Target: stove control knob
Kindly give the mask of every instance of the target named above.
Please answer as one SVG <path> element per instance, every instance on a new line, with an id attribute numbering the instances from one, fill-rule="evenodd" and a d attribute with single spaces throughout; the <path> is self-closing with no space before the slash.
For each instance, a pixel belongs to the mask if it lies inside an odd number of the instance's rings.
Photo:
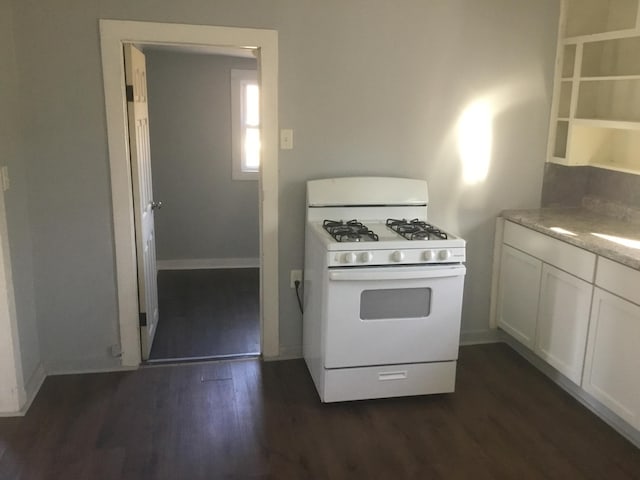
<path id="1" fill-rule="evenodd" d="M 350 253 L 345 253 L 343 256 L 343 262 L 346 263 L 355 263 L 356 259 L 356 254 L 352 252 L 348 252 Z"/>
<path id="2" fill-rule="evenodd" d="M 451 253 L 452 254 L 450 250 L 440 250 L 438 254 L 438 258 L 443 261 L 447 260 L 451 257 Z"/>
<path id="3" fill-rule="evenodd" d="M 428 250 L 423 253 L 423 257 L 425 261 L 431 261 L 435 260 L 435 251 L 432 250 Z"/>
<path id="4" fill-rule="evenodd" d="M 367 263 L 373 260 L 373 256 L 372 252 L 362 252 L 360 256 L 360 260 L 364 263 Z"/>
<path id="5" fill-rule="evenodd" d="M 405 256 L 404 252 L 400 251 L 394 251 L 392 255 L 392 259 L 397 262 L 398 262 L 402 261 L 405 257 Z"/>

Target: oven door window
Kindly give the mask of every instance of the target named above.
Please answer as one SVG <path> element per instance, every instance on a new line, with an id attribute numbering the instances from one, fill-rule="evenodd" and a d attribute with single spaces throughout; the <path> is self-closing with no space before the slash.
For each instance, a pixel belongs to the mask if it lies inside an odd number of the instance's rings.
<path id="1" fill-rule="evenodd" d="M 400 289 L 385 289 L 365 290 L 361 292 L 360 305 L 360 319 L 365 320 L 388 319 L 416 318 L 420 318 L 429 316 L 431 308 L 431 288 L 402 288 Z"/>

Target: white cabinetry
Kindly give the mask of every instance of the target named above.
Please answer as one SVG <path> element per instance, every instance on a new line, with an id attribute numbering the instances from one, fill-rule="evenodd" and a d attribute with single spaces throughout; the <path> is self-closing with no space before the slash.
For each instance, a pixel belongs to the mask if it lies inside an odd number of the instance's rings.
<path id="1" fill-rule="evenodd" d="M 631 269 L 605 259 L 600 258 L 598 264 L 598 272 L 594 294 L 583 381 L 583 388 L 636 429 L 640 428 L 640 307 L 631 301 L 640 302 L 640 272 Z M 622 298 L 613 294 L 622 295 L 630 299 Z M 608 288 L 612 293 L 603 290 Z"/>
<path id="2" fill-rule="evenodd" d="M 640 58 L 637 53 L 640 48 L 640 19 L 639 0 L 563 0 L 557 58 L 552 119 L 550 131 L 548 161 L 568 165 L 588 165 L 640 174 Z"/>
<path id="3" fill-rule="evenodd" d="M 498 302 L 498 325 L 508 333 L 529 348 L 533 350 L 535 339 L 537 312 L 540 289 L 540 279 L 542 268 L 542 262 L 520 251 L 505 245 L 502 250 Z"/>
<path id="4" fill-rule="evenodd" d="M 629 433 L 630 427 L 640 432 L 640 271 L 636 270 L 509 221 L 503 221 L 500 262 L 495 292 L 495 317 L 497 325 L 512 337 L 531 350 L 549 365 L 579 386 L 573 387 L 577 397 L 582 397 L 606 418 L 612 419 L 611 411 L 621 419 L 616 421 L 621 430 Z"/>
<path id="5" fill-rule="evenodd" d="M 593 288 L 591 284 L 552 266 L 544 264 L 542 270 L 542 278 L 540 292 L 536 339 L 534 351 L 552 366 L 579 385 L 581 381 L 583 364 L 589 323 L 589 315 L 592 292 Z"/>
<path id="6" fill-rule="evenodd" d="M 595 267 L 595 255 L 586 251 L 532 230 L 507 221 L 504 230 L 500 275 L 498 283 L 497 324 L 510 335 L 529 348 L 563 374 L 579 385 L 581 381 L 588 328 L 593 276 Z"/>

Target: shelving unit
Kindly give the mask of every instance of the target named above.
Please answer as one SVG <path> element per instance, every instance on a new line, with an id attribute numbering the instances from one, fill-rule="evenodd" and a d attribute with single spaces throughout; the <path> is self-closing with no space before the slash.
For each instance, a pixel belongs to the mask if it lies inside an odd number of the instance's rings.
<path id="1" fill-rule="evenodd" d="M 640 175 L 640 0 L 563 0 L 560 24 L 552 114 L 548 151 L 548 161 L 570 166 L 579 165 L 588 165 L 631 173 Z"/>

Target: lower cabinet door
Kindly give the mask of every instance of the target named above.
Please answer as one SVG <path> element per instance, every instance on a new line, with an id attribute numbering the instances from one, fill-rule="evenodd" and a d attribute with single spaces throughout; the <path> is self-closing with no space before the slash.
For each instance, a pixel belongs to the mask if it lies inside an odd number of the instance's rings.
<path id="1" fill-rule="evenodd" d="M 502 251 L 498 292 L 498 314 L 497 323 L 502 329 L 527 347 L 533 350 L 535 339 L 536 323 L 542 266 L 542 262 L 516 249 L 503 244 Z"/>
<path id="2" fill-rule="evenodd" d="M 594 292 L 587 350 L 583 380 L 583 388 L 628 423 L 640 430 L 640 307 L 596 287 Z"/>
<path id="3" fill-rule="evenodd" d="M 535 346 L 534 351 L 553 367 L 577 384 L 581 383 L 589 323 L 589 315 L 593 286 L 588 283 L 576 277 L 544 263 L 542 270 L 542 275 Z"/>

